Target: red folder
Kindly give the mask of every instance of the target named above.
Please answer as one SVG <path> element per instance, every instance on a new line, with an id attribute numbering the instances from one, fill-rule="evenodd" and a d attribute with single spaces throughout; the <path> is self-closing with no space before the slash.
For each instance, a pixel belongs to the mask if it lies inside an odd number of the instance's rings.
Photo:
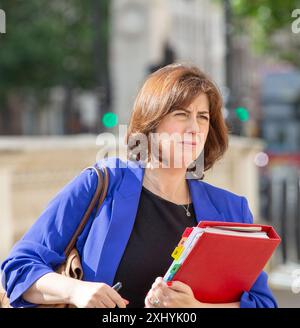
<path id="1" fill-rule="evenodd" d="M 233 222 L 201 221 L 197 226 L 202 228 L 206 227 L 221 226 L 252 226 L 261 227 L 263 231 L 267 232 L 269 239 L 236 236 L 207 233 L 203 233 L 190 252 L 171 280 L 175 280 L 180 281 L 190 286 L 194 293 L 195 298 L 202 302 L 211 303 L 225 303 L 239 301 L 241 296 L 244 291 L 249 291 L 274 251 L 280 242 L 280 238 L 273 227 L 266 225 L 234 223 Z"/>

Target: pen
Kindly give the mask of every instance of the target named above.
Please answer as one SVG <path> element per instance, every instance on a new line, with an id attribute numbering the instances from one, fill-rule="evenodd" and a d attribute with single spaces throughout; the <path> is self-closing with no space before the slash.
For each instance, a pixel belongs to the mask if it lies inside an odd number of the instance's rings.
<path id="1" fill-rule="evenodd" d="M 116 290 L 117 291 L 119 291 L 122 287 L 122 283 L 121 282 L 117 282 L 112 288 Z"/>

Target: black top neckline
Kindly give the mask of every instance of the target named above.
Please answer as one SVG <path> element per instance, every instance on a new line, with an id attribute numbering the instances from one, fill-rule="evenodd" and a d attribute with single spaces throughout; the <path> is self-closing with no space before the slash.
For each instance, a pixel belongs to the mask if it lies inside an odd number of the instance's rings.
<path id="1" fill-rule="evenodd" d="M 188 204 L 177 204 L 162 197 L 154 193 L 148 189 L 146 187 L 142 186 L 143 190 L 148 193 L 154 197 L 155 197 L 170 204 L 177 206 L 191 206 L 192 204 L 192 202 L 191 202 Z"/>
<path id="2" fill-rule="evenodd" d="M 181 239 L 184 232 L 187 227 L 197 226 L 197 221 L 193 205 L 190 206 L 190 210 L 191 216 L 187 216 L 184 207 L 168 201 L 151 192 L 147 188 L 143 188 L 140 195 L 139 204 L 133 228 L 119 264 L 115 275 L 113 284 L 121 281 L 123 286 L 119 293 L 124 298 L 129 300 L 128 308 L 143 308 L 145 305 L 144 301 L 146 296 L 152 285 L 157 277 L 163 277 L 174 260 L 171 255 Z M 126 222 L 126 213 L 123 220 Z"/>

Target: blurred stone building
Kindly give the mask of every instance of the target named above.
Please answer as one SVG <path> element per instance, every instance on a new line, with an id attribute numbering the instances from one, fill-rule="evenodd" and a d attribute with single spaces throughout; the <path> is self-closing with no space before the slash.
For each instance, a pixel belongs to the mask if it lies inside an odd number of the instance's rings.
<path id="1" fill-rule="evenodd" d="M 225 68 L 224 61 L 225 52 L 224 19 L 222 4 L 208 0 L 148 0 L 144 1 L 134 0 L 113 0 L 111 7 L 111 27 L 110 70 L 113 94 L 113 111 L 118 114 L 120 124 L 124 124 L 128 122 L 135 97 L 147 74 L 155 69 L 175 61 L 194 64 L 212 76 L 212 77 L 220 87 L 224 85 Z"/>

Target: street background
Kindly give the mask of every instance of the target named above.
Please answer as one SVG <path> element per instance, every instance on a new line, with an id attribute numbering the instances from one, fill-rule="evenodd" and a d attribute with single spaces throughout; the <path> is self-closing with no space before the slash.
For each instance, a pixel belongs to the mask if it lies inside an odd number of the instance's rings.
<path id="1" fill-rule="evenodd" d="M 223 113 L 230 130 L 230 147 L 224 158 L 205 175 L 205 181 L 247 197 L 256 222 L 273 225 L 283 240 L 265 269 L 269 275 L 269 283 L 281 307 L 300 307 L 300 181 L 299 177 L 300 161 L 300 1 L 292 0 L 97 0 L 84 1 L 76 0 L 34 0 L 22 1 L 0 0 L 0 100 L 0 261 L 4 259 L 12 246 L 38 217 L 51 198 L 69 181 L 83 169 L 91 165 L 104 154 L 124 156 L 125 150 L 116 153 L 111 142 L 106 143 L 100 133 L 112 133 L 118 137 L 120 126 L 128 122 L 135 97 L 147 75 L 161 67 L 174 62 L 195 64 L 213 78 L 220 88 L 224 99 Z"/>

